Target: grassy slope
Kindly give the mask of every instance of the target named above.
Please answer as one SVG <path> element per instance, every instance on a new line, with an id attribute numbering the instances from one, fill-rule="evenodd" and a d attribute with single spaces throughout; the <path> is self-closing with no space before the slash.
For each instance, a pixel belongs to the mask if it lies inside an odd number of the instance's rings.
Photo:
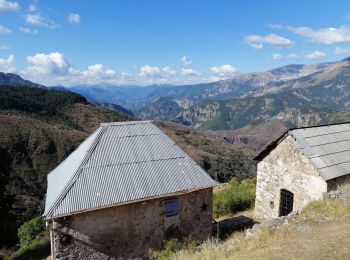
<path id="1" fill-rule="evenodd" d="M 348 259 L 350 252 L 350 186 L 349 184 L 341 188 L 348 192 L 347 198 L 343 199 L 327 199 L 310 203 L 303 213 L 294 216 L 283 224 L 274 228 L 263 228 L 256 236 L 246 237 L 244 233 L 236 233 L 226 241 L 218 244 L 210 242 L 203 244 L 199 250 L 195 252 L 191 251 L 183 251 L 178 253 L 177 259 L 196 259 L 200 260 L 213 259 L 315 259 Z"/>

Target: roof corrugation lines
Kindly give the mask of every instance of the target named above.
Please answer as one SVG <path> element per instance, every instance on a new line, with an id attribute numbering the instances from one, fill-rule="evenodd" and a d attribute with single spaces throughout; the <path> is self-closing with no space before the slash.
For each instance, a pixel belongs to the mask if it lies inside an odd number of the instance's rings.
<path id="1" fill-rule="evenodd" d="M 54 217 L 106 206 L 183 191 L 210 187 L 216 184 L 188 155 L 151 122 L 143 121 L 136 122 L 103 124 L 64 161 L 48 175 L 48 186 L 46 203 L 44 216 L 49 217 Z"/>
<path id="2" fill-rule="evenodd" d="M 311 161 L 314 166 L 325 180 L 336 178 L 345 175 L 350 174 L 350 123 L 344 123 L 346 124 L 331 125 L 316 127 L 297 129 L 290 131 L 291 134 L 299 144 L 304 153 Z"/>

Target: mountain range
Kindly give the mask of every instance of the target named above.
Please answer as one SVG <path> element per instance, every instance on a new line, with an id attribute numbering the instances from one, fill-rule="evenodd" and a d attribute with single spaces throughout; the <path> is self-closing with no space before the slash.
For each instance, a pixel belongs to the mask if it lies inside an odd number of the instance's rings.
<path id="1" fill-rule="evenodd" d="M 81 85 L 68 87 L 60 86 L 52 86 L 55 88 L 65 88 L 69 90 L 80 94 L 92 101 L 103 102 L 118 104 L 132 111 L 136 114 L 143 113 L 151 103 L 157 103 L 159 98 L 170 97 L 177 106 L 185 109 L 194 102 L 199 102 L 208 99 L 224 99 L 243 96 L 252 93 L 260 93 L 267 90 L 264 88 L 271 84 L 285 81 L 301 77 L 325 69 L 334 63 L 319 63 L 321 64 L 299 65 L 288 65 L 283 67 L 277 68 L 263 72 L 258 72 L 242 74 L 229 79 L 216 82 L 201 84 L 179 86 L 169 85 L 153 85 L 145 87 L 137 86 L 106 86 L 102 85 L 96 86 L 92 85 Z"/>
<path id="2" fill-rule="evenodd" d="M 321 70 L 312 73 L 308 75 L 292 79 L 272 82 L 260 88 L 259 91 L 247 94 L 243 97 L 237 98 L 238 97 L 222 100 L 208 100 L 199 102 L 175 115 L 174 120 L 187 125 L 191 125 L 197 128 L 213 130 L 229 129 L 233 130 L 244 126 L 250 123 L 257 123 L 271 119 L 278 119 L 286 122 L 289 127 L 298 127 L 327 122 L 329 118 L 349 109 L 350 105 L 350 59 L 345 59 L 338 62 L 329 64 Z"/>
<path id="3" fill-rule="evenodd" d="M 142 119 L 153 119 L 168 120 L 203 130 L 210 131 L 215 134 L 219 130 L 219 136 L 223 136 L 221 131 L 226 130 L 226 138 L 231 142 L 240 143 L 240 137 L 247 144 L 256 149 L 260 149 L 273 135 L 261 139 L 261 135 L 242 134 L 241 128 L 257 133 L 253 128 L 261 129 L 268 125 L 273 125 L 281 123 L 286 127 L 298 127 L 335 122 L 349 121 L 350 93 L 350 57 L 339 61 L 315 64 L 292 64 L 261 72 L 246 73 L 221 81 L 209 83 L 183 86 L 161 85 L 155 85 L 147 87 L 133 86 L 75 86 L 64 89 L 79 93 L 92 102 L 117 104 L 132 112 L 136 116 Z"/>

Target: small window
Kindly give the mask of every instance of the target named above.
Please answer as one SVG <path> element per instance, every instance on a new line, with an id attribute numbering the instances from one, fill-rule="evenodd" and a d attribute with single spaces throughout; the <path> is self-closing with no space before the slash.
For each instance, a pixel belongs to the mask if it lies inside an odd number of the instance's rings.
<path id="1" fill-rule="evenodd" d="M 280 194 L 280 201 L 279 214 L 280 218 L 282 216 L 286 216 L 293 211 L 294 194 L 291 192 L 287 190 L 283 189 L 281 189 Z"/>
<path id="2" fill-rule="evenodd" d="M 164 206 L 164 215 L 168 217 L 176 215 L 179 213 L 179 202 L 178 198 L 174 198 L 174 199 L 165 200 L 163 204 Z"/>

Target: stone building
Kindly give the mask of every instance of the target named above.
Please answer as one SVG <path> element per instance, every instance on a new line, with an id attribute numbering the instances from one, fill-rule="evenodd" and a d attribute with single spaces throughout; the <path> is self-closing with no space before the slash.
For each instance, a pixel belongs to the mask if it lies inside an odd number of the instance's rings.
<path id="1" fill-rule="evenodd" d="M 163 241 L 172 237 L 182 238 L 186 237 L 196 240 L 203 240 L 212 234 L 212 188 L 216 184 L 187 154 L 149 120 L 117 123 L 104 123 L 58 166 L 48 176 L 48 187 L 44 214 L 50 226 L 52 255 L 54 259 L 106 259 L 142 257 L 151 249 L 160 249 Z"/>
<path id="2" fill-rule="evenodd" d="M 255 216 L 266 218 L 275 218 L 280 216 L 287 215 L 292 211 L 301 210 L 309 201 L 314 200 L 321 199 L 324 193 L 337 188 L 341 184 L 349 180 L 350 174 L 350 123 L 339 124 L 302 128 L 290 130 L 283 134 L 279 139 L 272 143 L 255 158 L 258 160 L 257 171 L 257 185 L 256 189 Z"/>

